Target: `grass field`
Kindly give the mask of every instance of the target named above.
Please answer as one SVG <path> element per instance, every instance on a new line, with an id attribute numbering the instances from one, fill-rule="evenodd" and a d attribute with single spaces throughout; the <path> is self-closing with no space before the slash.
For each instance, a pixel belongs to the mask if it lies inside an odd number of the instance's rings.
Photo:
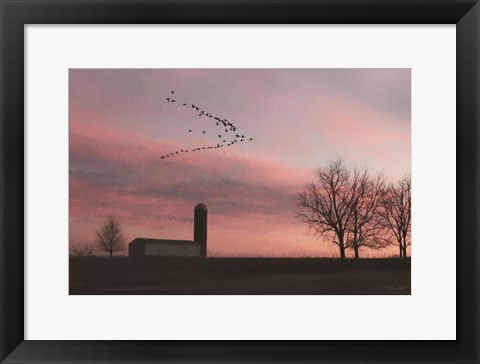
<path id="1" fill-rule="evenodd" d="M 343 260 L 331 258 L 165 258 L 146 257 L 142 258 L 123 257 L 105 258 L 101 257 L 81 258 L 70 257 L 69 294 L 74 295 L 98 295 L 107 294 L 134 295 L 175 294 L 309 294 L 334 295 L 357 294 L 395 294 L 408 295 L 411 291 L 410 259 L 377 259 Z"/>

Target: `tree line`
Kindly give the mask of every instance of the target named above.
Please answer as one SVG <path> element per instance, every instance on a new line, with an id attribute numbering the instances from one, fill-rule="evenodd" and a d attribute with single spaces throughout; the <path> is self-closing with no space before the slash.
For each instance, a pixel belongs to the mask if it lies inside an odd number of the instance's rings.
<path id="1" fill-rule="evenodd" d="M 338 246 L 340 257 L 345 259 L 347 249 L 351 249 L 354 253 L 355 258 L 359 258 L 361 249 L 366 248 L 376 250 L 384 248 L 390 245 L 397 245 L 400 258 L 407 258 L 407 247 L 411 245 L 411 177 L 405 177 L 395 182 L 387 183 L 382 175 L 373 175 L 365 168 L 351 167 L 342 159 L 338 159 L 322 167 L 316 169 L 314 173 L 314 180 L 306 185 L 306 189 L 297 195 L 296 208 L 296 217 L 303 221 L 320 237 L 326 241 Z"/>

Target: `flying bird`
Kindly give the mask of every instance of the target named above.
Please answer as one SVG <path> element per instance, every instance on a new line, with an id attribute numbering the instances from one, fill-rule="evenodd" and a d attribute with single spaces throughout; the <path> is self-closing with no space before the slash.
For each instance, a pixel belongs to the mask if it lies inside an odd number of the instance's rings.
<path id="1" fill-rule="evenodd" d="M 248 140 L 253 141 L 253 138 L 247 136 L 247 137 L 243 134 L 236 134 L 230 141 L 224 140 L 222 134 L 218 134 L 218 138 L 222 139 L 222 144 L 217 143 L 217 146 L 214 145 L 194 148 L 190 150 L 184 149 L 175 151 L 166 155 L 161 156 L 162 159 L 168 158 L 171 156 L 178 155 L 181 153 L 185 153 L 205 150 L 222 148 L 226 146 L 232 146 L 239 141 L 244 142 L 242 141 Z M 199 109 L 201 108 L 196 105 L 179 101 L 184 106 L 191 105 L 192 108 L 197 111 L 199 117 L 206 116 L 210 118 L 214 118 L 216 126 L 224 126 L 224 133 L 228 133 L 230 131 L 236 132 L 238 129 L 234 124 L 226 118 L 220 118 L 205 110 Z M 166 100 L 169 102 L 176 102 L 177 100 L 167 96 Z M 176 95 L 176 90 L 170 90 L 171 95 Z M 206 135 L 206 130 L 201 130 L 202 134 Z M 188 129 L 189 134 L 193 132 L 193 129 Z"/>

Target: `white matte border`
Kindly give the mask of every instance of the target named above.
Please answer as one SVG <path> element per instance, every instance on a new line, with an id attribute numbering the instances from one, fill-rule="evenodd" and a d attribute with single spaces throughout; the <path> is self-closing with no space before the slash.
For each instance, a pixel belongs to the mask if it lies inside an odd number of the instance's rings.
<path id="1" fill-rule="evenodd" d="M 363 26 L 223 25 L 97 26 L 31 25 L 26 27 L 25 192 L 25 340 L 112 339 L 164 340 L 173 339 L 307 339 L 330 340 L 408 339 L 451 340 L 456 338 L 455 255 L 456 188 L 455 103 L 455 26 Z M 184 68 L 412 68 L 412 165 L 413 203 L 412 296 L 68 296 L 68 68 Z M 440 221 L 449 221 L 439 229 Z"/>

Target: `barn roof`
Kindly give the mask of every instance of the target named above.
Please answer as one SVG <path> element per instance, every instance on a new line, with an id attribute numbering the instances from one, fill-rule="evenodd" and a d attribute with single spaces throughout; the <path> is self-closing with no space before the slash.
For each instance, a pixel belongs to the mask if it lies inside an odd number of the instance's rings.
<path id="1" fill-rule="evenodd" d="M 190 245 L 195 244 L 194 241 L 190 240 L 184 240 L 164 239 L 143 238 L 137 238 L 133 240 L 128 244 L 144 244 L 148 242 L 148 243 L 159 244 L 169 244 Z"/>

